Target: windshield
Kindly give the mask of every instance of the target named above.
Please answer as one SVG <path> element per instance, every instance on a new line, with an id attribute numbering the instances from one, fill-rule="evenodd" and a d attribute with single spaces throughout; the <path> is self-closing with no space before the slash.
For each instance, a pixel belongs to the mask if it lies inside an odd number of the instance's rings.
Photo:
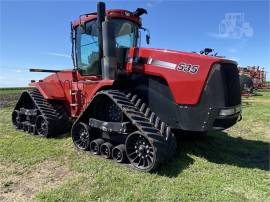
<path id="1" fill-rule="evenodd" d="M 101 75 L 99 64 L 99 60 L 98 37 L 98 32 L 96 20 L 92 20 L 86 24 L 86 29 L 85 33 L 80 26 L 77 27 L 76 32 L 76 56 L 77 66 L 80 71 L 82 75 Z M 137 43 L 138 28 L 136 24 L 128 20 L 122 19 L 111 19 L 114 23 L 115 30 L 116 48 L 125 48 L 136 47 Z"/>

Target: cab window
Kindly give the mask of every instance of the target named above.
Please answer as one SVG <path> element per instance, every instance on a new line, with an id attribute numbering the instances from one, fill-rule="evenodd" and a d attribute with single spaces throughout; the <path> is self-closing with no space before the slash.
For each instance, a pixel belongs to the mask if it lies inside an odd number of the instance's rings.
<path id="1" fill-rule="evenodd" d="M 98 32 L 96 20 L 93 20 L 86 23 L 86 28 L 84 33 L 83 29 L 79 26 L 77 27 L 76 32 L 76 45 L 77 67 L 82 75 L 101 75 L 101 70 L 99 60 L 98 37 Z M 135 47 L 137 43 L 138 29 L 137 25 L 131 21 L 124 19 L 111 19 L 114 23 L 115 33 L 116 48 L 126 48 Z"/>
<path id="2" fill-rule="evenodd" d="M 91 21 L 86 24 L 86 30 L 84 33 L 83 30 L 80 26 L 77 27 L 76 42 L 76 48 L 77 62 L 78 68 L 81 74 L 84 75 L 98 75 L 100 74 L 99 61 L 98 63 L 99 57 L 98 42 L 97 25 L 95 20 Z"/>

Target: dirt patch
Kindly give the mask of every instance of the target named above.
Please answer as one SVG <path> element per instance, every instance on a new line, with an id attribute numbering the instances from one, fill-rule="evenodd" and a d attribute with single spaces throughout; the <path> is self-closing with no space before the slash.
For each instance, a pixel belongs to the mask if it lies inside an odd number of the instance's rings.
<path id="1" fill-rule="evenodd" d="M 45 190 L 57 186 L 61 184 L 67 179 L 76 175 L 72 172 L 69 169 L 62 165 L 60 165 L 53 161 L 44 161 L 36 166 L 30 170 L 21 166 L 10 166 L 0 165 L 1 172 L 0 177 L 0 201 L 6 201 L 4 202 L 15 201 L 28 201 L 33 200 L 36 192 L 44 191 Z"/>

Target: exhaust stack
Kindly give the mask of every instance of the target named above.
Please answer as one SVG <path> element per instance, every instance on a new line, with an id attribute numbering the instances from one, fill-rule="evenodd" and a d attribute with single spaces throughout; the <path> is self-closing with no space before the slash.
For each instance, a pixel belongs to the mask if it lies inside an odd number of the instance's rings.
<path id="1" fill-rule="evenodd" d="M 105 19 L 106 12 L 105 3 L 103 2 L 98 2 L 97 5 L 97 22 L 98 34 L 98 38 L 99 54 L 99 67 L 103 66 L 102 65 L 102 61 L 101 63 L 103 56 L 103 47 L 102 30 L 102 23 Z M 103 75 L 103 72 L 102 73 Z"/>
<path id="2" fill-rule="evenodd" d="M 109 79 L 113 80 L 116 78 L 117 66 L 116 47 L 115 37 L 114 24 L 108 16 L 107 16 L 105 20 L 102 24 L 103 47 L 103 52 L 102 69 L 102 73 L 103 79 Z"/>
<path id="3" fill-rule="evenodd" d="M 117 66 L 116 47 L 115 36 L 114 25 L 110 18 L 106 16 L 106 12 L 105 3 L 103 2 L 98 2 L 97 5 L 97 19 L 98 29 L 99 51 L 99 59 L 100 65 L 102 72 L 102 78 L 105 79 L 113 80 L 116 78 Z"/>

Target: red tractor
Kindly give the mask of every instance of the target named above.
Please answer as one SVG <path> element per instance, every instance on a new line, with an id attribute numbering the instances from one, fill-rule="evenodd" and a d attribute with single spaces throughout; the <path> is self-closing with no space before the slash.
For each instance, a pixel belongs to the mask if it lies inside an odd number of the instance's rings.
<path id="1" fill-rule="evenodd" d="M 84 15 L 72 23 L 71 32 L 74 69 L 61 71 L 33 69 L 30 71 L 41 72 L 52 72 L 53 74 L 38 82 L 32 81 L 30 90 L 23 92 L 12 114 L 13 125 L 18 129 L 44 137 L 50 137 L 69 131 L 72 122 L 71 134 L 75 147 L 81 150 L 89 150 L 94 154 L 113 159 L 118 162 L 127 162 L 137 169 L 144 171 L 151 171 L 160 164 L 171 158 L 176 150 L 176 142 L 175 135 L 185 131 L 207 132 L 213 130 L 223 130 L 232 126 L 237 122 L 241 112 L 240 88 L 237 64 L 233 61 L 211 56 L 163 49 L 143 48 L 138 45 L 140 40 L 140 31 L 144 30 L 140 16 L 147 13 L 145 9 L 139 8 L 134 12 L 123 10 L 105 10 L 105 4 L 101 1 L 97 6 L 97 12 Z"/>

